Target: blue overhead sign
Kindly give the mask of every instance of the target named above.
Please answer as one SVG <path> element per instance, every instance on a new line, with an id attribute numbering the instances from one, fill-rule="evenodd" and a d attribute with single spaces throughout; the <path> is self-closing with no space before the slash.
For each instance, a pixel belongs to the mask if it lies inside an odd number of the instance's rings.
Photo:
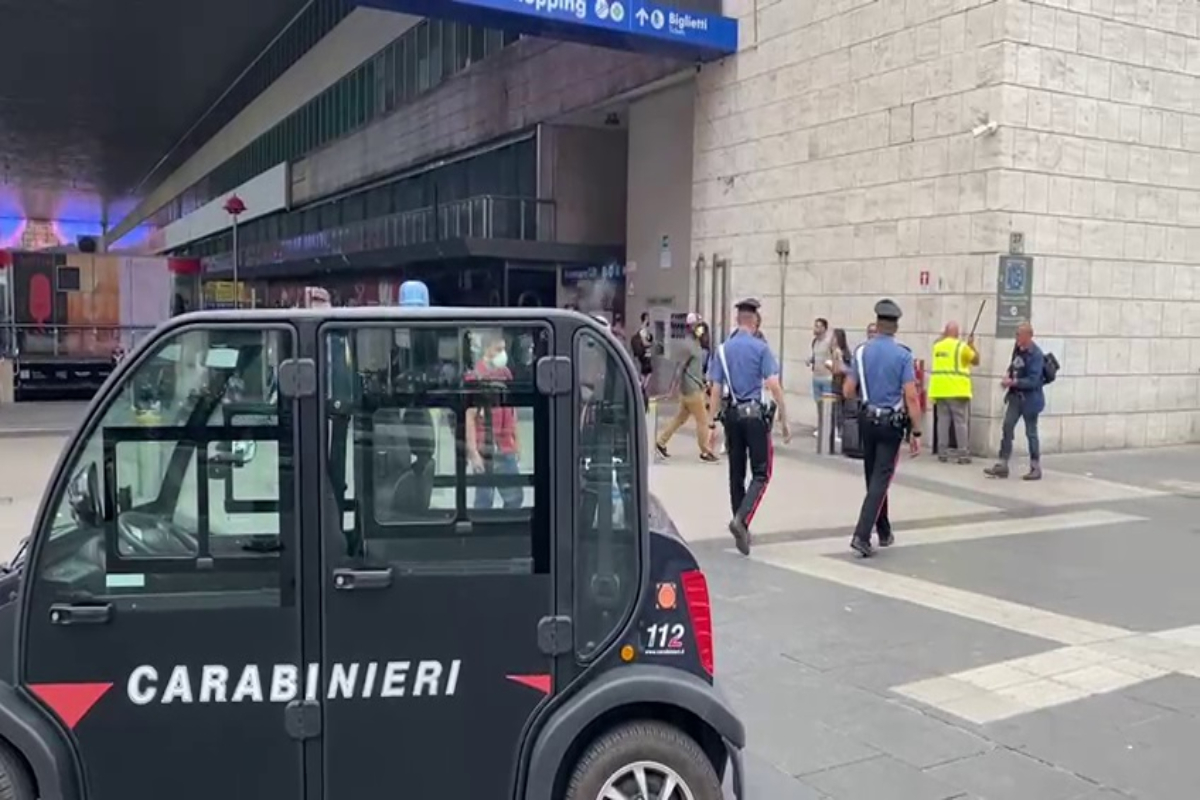
<path id="1" fill-rule="evenodd" d="M 710 60 L 736 53 L 738 41 L 738 20 L 722 16 L 677 9 L 644 0 L 358 0 L 360 5 L 437 18 L 448 18 L 550 38 L 572 40 L 603 47 L 654 53 L 689 59 Z"/>

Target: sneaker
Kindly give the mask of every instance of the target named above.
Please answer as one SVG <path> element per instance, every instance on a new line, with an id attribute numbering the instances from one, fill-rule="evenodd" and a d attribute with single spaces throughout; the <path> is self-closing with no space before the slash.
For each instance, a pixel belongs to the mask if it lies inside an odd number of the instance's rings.
<path id="1" fill-rule="evenodd" d="M 984 474 L 990 478 L 1005 479 L 1009 477 L 1009 468 L 1007 464 L 1003 462 L 999 462 L 991 467 L 984 469 Z"/>
<path id="2" fill-rule="evenodd" d="M 700 461 L 707 463 L 718 463 L 720 460 L 716 454 L 709 452 L 700 454 Z"/>
<path id="3" fill-rule="evenodd" d="M 664 444 L 660 443 L 656 443 L 655 447 L 658 453 L 662 458 L 666 459 L 670 458 L 669 452 Z"/>
<path id="4" fill-rule="evenodd" d="M 894 534 L 890 531 L 878 531 L 878 545 L 882 548 L 890 547 L 894 542 Z"/>
<path id="5" fill-rule="evenodd" d="M 973 463 L 971 456 L 961 456 L 957 459 L 956 463 L 960 465 L 969 465 Z"/>
<path id="6" fill-rule="evenodd" d="M 735 540 L 738 551 L 743 555 L 749 556 L 751 549 L 751 535 L 749 529 L 741 522 L 735 518 L 729 522 L 728 528 Z"/>

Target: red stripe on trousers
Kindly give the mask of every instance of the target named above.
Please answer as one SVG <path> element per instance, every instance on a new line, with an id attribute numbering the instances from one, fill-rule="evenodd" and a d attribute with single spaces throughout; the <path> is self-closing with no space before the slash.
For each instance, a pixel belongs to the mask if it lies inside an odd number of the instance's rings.
<path id="1" fill-rule="evenodd" d="M 770 482 L 773 471 L 773 462 L 774 456 L 772 435 L 770 429 L 768 429 L 767 452 L 767 476 L 761 491 L 755 501 L 752 507 L 746 515 L 745 524 L 748 527 L 751 523 L 757 511 L 760 506 Z"/>
<path id="2" fill-rule="evenodd" d="M 894 463 L 893 471 L 889 477 L 887 487 L 877 509 L 872 527 L 873 528 L 877 526 L 879 517 L 882 511 L 883 506 L 887 500 L 891 484 L 894 479 L 903 450 L 903 443 L 901 443 L 901 448 L 899 448 Z M 870 531 L 868 531 L 868 539 L 870 535 Z"/>

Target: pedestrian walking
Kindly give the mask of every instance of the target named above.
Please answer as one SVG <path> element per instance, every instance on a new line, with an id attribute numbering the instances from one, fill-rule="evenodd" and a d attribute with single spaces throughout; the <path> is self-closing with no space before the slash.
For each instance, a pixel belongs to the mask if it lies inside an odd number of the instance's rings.
<path id="1" fill-rule="evenodd" d="M 875 529 L 880 547 L 888 547 L 895 541 L 888 511 L 888 494 L 906 433 L 909 437 L 911 454 L 915 456 L 920 453 L 921 413 L 915 380 L 914 359 L 910 349 L 895 340 L 902 311 L 894 301 L 884 298 L 874 306 L 877 319 L 875 336 L 857 348 L 852 361 L 852 370 L 842 385 L 846 398 L 860 398 L 859 422 L 866 491 L 850 546 L 865 558 L 874 554 L 870 536 Z"/>
<path id="2" fill-rule="evenodd" d="M 705 354 L 702 338 L 707 328 L 696 318 L 686 327 L 686 336 L 682 343 L 683 352 L 672 382 L 672 387 L 678 391 L 679 407 L 674 417 L 656 439 L 656 450 L 662 458 L 670 458 L 667 445 L 675 433 L 690 419 L 694 420 L 700 460 L 711 464 L 719 460 L 710 448 L 711 434 L 706 390 L 707 384 L 704 368 Z"/>
<path id="3" fill-rule="evenodd" d="M 710 397 L 712 406 L 721 410 L 728 456 L 730 504 L 733 517 L 728 525 L 740 553 L 748 556 L 751 546 L 750 527 L 770 480 L 773 462 L 768 394 L 773 401 L 785 442 L 791 439 L 777 361 L 765 339 L 758 337 L 760 303 L 752 298 L 736 303 L 737 328 L 719 348 L 711 363 L 709 378 L 711 382 Z M 746 483 L 747 462 L 751 481 Z"/>
<path id="4" fill-rule="evenodd" d="M 957 322 L 951 321 L 945 325 L 942 336 L 932 347 L 932 369 L 929 387 L 929 399 L 934 402 L 937 421 L 938 461 L 945 463 L 954 458 L 960 464 L 971 464 L 968 440 L 968 423 L 972 394 L 971 369 L 980 363 L 980 356 L 974 345 L 974 337 L 969 335 L 965 341 L 960 338 L 960 329 Z M 950 431 L 954 432 L 955 448 L 950 447 Z"/>
<path id="5" fill-rule="evenodd" d="M 1016 423 L 1023 420 L 1027 440 L 1030 463 L 1028 472 L 1023 476 L 1023 480 L 1040 480 L 1042 476 L 1040 461 L 1040 445 L 1038 427 L 1039 416 L 1045 406 L 1044 386 L 1047 381 L 1047 358 L 1034 340 L 1034 333 L 1031 323 L 1022 323 L 1016 331 L 1016 341 L 1011 360 L 1001 384 L 1005 391 L 1005 408 L 998 462 L 984 471 L 990 478 L 1009 478 L 1009 461 L 1011 457 Z M 1051 369 L 1056 371 L 1057 367 L 1055 362 Z"/>

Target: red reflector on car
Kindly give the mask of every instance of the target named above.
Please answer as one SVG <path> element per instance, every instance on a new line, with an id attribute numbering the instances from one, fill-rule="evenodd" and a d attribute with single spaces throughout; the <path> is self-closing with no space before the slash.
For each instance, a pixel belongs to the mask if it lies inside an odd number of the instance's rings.
<path id="1" fill-rule="evenodd" d="M 714 676 L 714 643 L 710 600 L 706 577 L 701 570 L 691 570 L 681 573 L 681 579 L 685 600 L 691 621 L 699 658 L 703 668 L 710 676 Z"/>

